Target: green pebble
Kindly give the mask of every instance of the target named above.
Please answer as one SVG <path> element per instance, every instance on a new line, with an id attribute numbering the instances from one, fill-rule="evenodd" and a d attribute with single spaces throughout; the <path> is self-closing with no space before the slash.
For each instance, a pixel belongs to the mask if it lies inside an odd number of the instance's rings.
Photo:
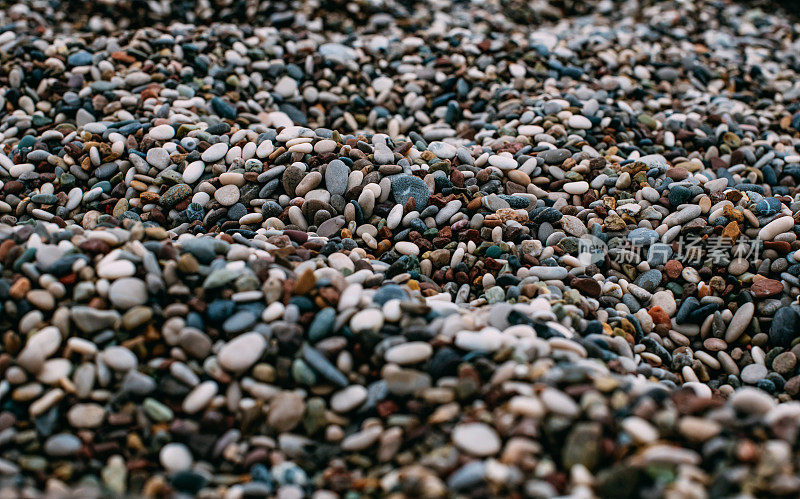
<path id="1" fill-rule="evenodd" d="M 171 421 L 174 417 L 174 413 L 170 408 L 152 398 L 146 398 L 143 403 L 143 408 L 148 417 L 158 422 L 164 422 Z"/>
<path id="2" fill-rule="evenodd" d="M 296 383 L 308 386 L 314 386 L 317 382 L 317 377 L 314 371 L 301 359 L 295 359 L 292 365 L 292 375 Z"/>
<path id="3" fill-rule="evenodd" d="M 34 114 L 31 121 L 33 127 L 37 128 L 48 125 L 52 124 L 53 120 L 50 118 L 42 115 Z"/>
<path id="4" fill-rule="evenodd" d="M 485 256 L 489 258 L 497 258 L 502 254 L 502 250 L 499 246 L 493 245 L 488 248 L 485 253 Z"/>
<path id="5" fill-rule="evenodd" d="M 70 189 L 74 187 L 76 181 L 75 177 L 71 174 L 66 172 L 61 174 L 60 179 L 61 186 L 65 189 Z"/>
<path id="6" fill-rule="evenodd" d="M 673 295 L 677 298 L 681 297 L 683 294 L 683 287 L 674 282 L 668 282 L 665 288 L 673 292 Z"/>
<path id="7" fill-rule="evenodd" d="M 485 291 L 485 296 L 488 304 L 492 304 L 500 302 L 505 299 L 505 293 L 502 287 L 498 286 L 494 286 Z"/>
<path id="8" fill-rule="evenodd" d="M 33 146 L 33 145 L 36 141 L 36 137 L 29 135 L 25 135 L 20 141 L 18 145 L 19 148 L 25 148 Z"/>
<path id="9" fill-rule="evenodd" d="M 651 115 L 644 113 L 638 116 L 637 119 L 640 123 L 651 129 L 655 130 L 658 126 L 657 122 Z"/>

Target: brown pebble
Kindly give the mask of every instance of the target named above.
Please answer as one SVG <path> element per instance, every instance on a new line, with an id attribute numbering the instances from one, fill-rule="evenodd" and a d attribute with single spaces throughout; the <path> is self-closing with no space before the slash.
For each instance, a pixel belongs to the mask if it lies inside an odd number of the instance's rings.
<path id="1" fill-rule="evenodd" d="M 577 278 L 572 281 L 571 286 L 572 287 L 591 297 L 595 298 L 600 296 L 601 292 L 601 287 L 598 281 L 592 278 Z"/>
<path id="2" fill-rule="evenodd" d="M 18 300 L 22 299 L 28 292 L 31 288 L 31 284 L 29 279 L 25 277 L 20 277 L 13 283 L 9 289 L 9 297 L 13 299 Z"/>
<path id="3" fill-rule="evenodd" d="M 299 278 L 295 284 L 293 292 L 296 295 L 304 295 L 310 292 L 313 288 L 316 283 L 316 279 L 314 275 L 313 270 L 307 268 Z"/>
<path id="4" fill-rule="evenodd" d="M 754 282 L 750 289 L 753 294 L 756 298 L 762 298 L 777 295 L 783 291 L 783 284 L 779 281 L 773 279 L 765 278 Z"/>
<path id="5" fill-rule="evenodd" d="M 669 278 L 669 279 L 674 280 L 680 277 L 681 273 L 683 269 L 683 265 L 679 261 L 675 260 L 668 260 L 664 266 L 664 270 Z"/>
<path id="6" fill-rule="evenodd" d="M 703 343 L 705 349 L 712 351 L 721 351 L 727 349 L 727 343 L 723 340 L 719 338 L 707 338 Z"/>
<path id="7" fill-rule="evenodd" d="M 786 374 L 792 371 L 795 367 L 797 363 L 797 359 L 794 353 L 790 352 L 784 352 L 775 357 L 772 364 L 772 368 L 777 372 L 781 374 Z"/>

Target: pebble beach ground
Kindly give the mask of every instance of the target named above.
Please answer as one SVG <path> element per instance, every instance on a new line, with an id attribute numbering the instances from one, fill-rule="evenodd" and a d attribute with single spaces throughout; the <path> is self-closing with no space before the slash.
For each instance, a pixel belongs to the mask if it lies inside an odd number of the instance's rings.
<path id="1" fill-rule="evenodd" d="M 800 493 L 800 239 L 800 23 L 787 12 L 720 1 L 593 2 L 439 1 L 426 3 L 297 1 L 291 5 L 232 0 L 196 2 L 1 2 L 0 36 L 0 497 L 195 496 L 206 498 L 510 497 L 797 497 Z"/>

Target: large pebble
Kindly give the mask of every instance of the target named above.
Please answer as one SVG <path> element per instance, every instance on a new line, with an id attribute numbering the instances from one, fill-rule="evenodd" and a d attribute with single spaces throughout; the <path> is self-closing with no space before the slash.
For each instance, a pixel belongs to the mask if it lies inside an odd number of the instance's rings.
<path id="1" fill-rule="evenodd" d="M 230 371 L 239 372 L 249 369 L 261 356 L 267 345 L 267 342 L 261 334 L 254 332 L 250 332 L 239 336 L 230 341 L 223 346 L 218 355 L 218 359 L 222 367 Z"/>

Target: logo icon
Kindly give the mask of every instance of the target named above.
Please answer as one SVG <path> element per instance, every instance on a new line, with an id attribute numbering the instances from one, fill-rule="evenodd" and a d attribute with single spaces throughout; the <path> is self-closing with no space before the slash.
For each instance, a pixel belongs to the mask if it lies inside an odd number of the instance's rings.
<path id="1" fill-rule="evenodd" d="M 577 256 L 580 263 L 585 266 L 593 264 L 598 265 L 603 262 L 608 251 L 608 246 L 603 240 L 595 236 L 589 234 L 585 234 L 578 239 L 578 254 Z"/>

